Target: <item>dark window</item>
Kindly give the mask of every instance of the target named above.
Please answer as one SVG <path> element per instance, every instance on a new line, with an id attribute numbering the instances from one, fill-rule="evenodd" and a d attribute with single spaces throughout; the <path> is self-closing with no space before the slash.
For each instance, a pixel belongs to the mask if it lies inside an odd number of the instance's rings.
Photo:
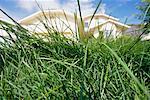
<path id="1" fill-rule="evenodd" d="M 88 22 L 85 22 L 85 26 L 87 29 L 88 25 Z"/>
<path id="2" fill-rule="evenodd" d="M 112 30 L 106 30 L 104 31 L 105 37 L 110 37 L 111 33 L 112 35 Z"/>

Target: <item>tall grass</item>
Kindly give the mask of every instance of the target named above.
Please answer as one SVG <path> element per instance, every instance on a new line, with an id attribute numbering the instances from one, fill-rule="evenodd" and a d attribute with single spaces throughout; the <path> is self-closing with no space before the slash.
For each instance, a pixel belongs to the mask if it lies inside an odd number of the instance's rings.
<path id="1" fill-rule="evenodd" d="M 136 37 L 132 37 L 124 36 L 119 38 L 115 40 L 109 39 L 107 40 L 99 38 L 97 39 L 91 38 L 86 42 L 75 42 L 68 39 L 62 36 L 59 32 L 55 31 L 51 31 L 51 33 L 46 35 L 48 42 L 38 37 L 22 27 L 14 21 L 15 25 L 12 25 L 3 21 L 0 21 L 0 26 L 1 24 L 3 30 L 7 32 L 7 34 L 13 34 L 17 37 L 14 41 L 10 36 L 6 37 L 1 36 L 4 40 L 4 42 L 0 42 L 0 99 L 72 99 L 76 100 L 97 99 L 103 100 L 110 99 L 121 99 L 125 100 L 127 99 L 144 100 L 149 99 L 150 81 L 150 41 L 139 41 L 128 51 L 137 39 Z"/>

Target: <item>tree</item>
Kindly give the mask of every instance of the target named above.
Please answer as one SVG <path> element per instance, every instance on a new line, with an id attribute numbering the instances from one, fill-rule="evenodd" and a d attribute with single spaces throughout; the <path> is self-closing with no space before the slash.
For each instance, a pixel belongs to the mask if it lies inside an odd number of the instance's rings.
<path id="1" fill-rule="evenodd" d="M 138 8 L 141 12 L 141 14 L 139 18 L 143 20 L 144 25 L 144 29 L 143 34 L 147 34 L 150 33 L 150 0 L 142 0 L 141 4 Z"/>

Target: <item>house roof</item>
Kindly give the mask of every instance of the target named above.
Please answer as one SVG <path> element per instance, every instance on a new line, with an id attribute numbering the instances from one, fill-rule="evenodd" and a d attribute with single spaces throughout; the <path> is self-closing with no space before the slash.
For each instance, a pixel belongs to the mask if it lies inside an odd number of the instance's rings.
<path id="1" fill-rule="evenodd" d="M 101 25 L 105 24 L 109 22 L 113 23 L 120 27 L 125 27 L 123 28 L 127 29 L 131 27 L 127 25 L 120 22 L 119 23 L 119 19 L 117 18 L 115 18 L 111 16 L 104 14 L 96 14 L 95 13 L 94 18 L 104 17 L 109 19 L 104 22 L 100 24 Z M 84 20 L 88 20 L 88 19 L 92 18 L 93 15 L 89 15 L 89 16 L 84 17 Z M 95 28 L 99 26 L 99 25 L 97 26 L 95 26 Z M 94 27 L 93 26 L 93 28 L 94 28 Z"/>
<path id="2" fill-rule="evenodd" d="M 44 14 L 45 15 L 49 17 L 57 17 L 61 15 L 62 16 L 67 18 L 68 21 L 69 18 L 74 19 L 75 19 L 75 16 L 71 13 L 67 12 L 63 10 L 59 10 L 55 9 L 57 10 L 49 10 L 39 11 L 35 13 L 20 20 L 18 22 L 23 25 L 31 24 L 33 21 L 33 20 L 41 18 L 43 16 L 44 18 Z M 77 18 L 78 20 L 78 17 Z"/>
<path id="3" fill-rule="evenodd" d="M 123 24 L 119 22 L 115 21 L 108 19 L 110 20 L 104 21 L 106 22 L 101 23 L 98 25 L 92 28 L 91 27 L 89 31 L 91 35 L 92 34 L 93 34 L 95 30 L 102 26 L 103 25 L 110 22 L 116 24 L 114 25 L 118 25 L 118 26 L 123 28 L 121 29 L 126 29 L 130 28 L 130 26 Z"/>
<path id="4" fill-rule="evenodd" d="M 38 19 L 42 17 L 43 15 L 44 17 L 44 13 L 46 16 L 56 16 L 57 17 L 61 15 L 65 17 L 67 17 L 67 21 L 69 17 L 70 18 L 74 20 L 75 20 L 75 16 L 71 13 L 67 12 L 63 10 L 59 10 L 55 9 L 53 10 L 49 10 L 39 11 L 31 15 L 24 18 L 19 21 L 18 22 L 23 25 L 27 25 L 32 23 L 35 19 Z M 128 28 L 129 28 L 129 26 L 121 23 L 117 21 L 119 21 L 119 19 L 113 17 L 105 14 L 95 14 L 94 17 L 105 17 L 109 19 L 105 22 L 111 22 L 117 24 L 117 25 L 122 26 Z M 92 16 L 93 15 L 88 15 L 90 16 L 87 16 L 83 18 L 84 20 L 84 21 L 91 18 Z M 80 19 L 80 18 L 78 15 L 77 18 L 78 22 Z M 103 25 L 105 23 L 104 21 Z"/>
<path id="5" fill-rule="evenodd" d="M 108 20 L 108 22 L 111 22 L 122 27 L 129 28 L 131 27 L 127 25 L 119 22 L 118 21 Z"/>
<path id="6" fill-rule="evenodd" d="M 109 15 L 103 14 L 96 14 L 95 13 L 94 18 L 99 17 L 105 17 L 109 19 L 116 20 L 114 21 L 119 21 L 119 19 L 117 18 L 115 18 Z M 84 20 L 86 20 L 90 19 L 93 15 L 89 15 L 85 17 L 84 16 Z"/>
<path id="7" fill-rule="evenodd" d="M 57 16 L 58 17 L 57 15 L 64 15 L 66 18 L 66 16 L 74 19 L 75 16 L 71 13 L 67 12 L 63 10 L 53 9 L 54 10 L 49 10 L 39 11 L 33 14 L 22 19 L 18 21 L 19 23 L 24 25 L 29 24 L 34 20 L 39 18 L 43 16 L 45 14 L 47 16 L 51 16 L 49 15 L 53 16 Z M 100 17 L 104 17 L 115 21 L 119 21 L 119 19 L 117 18 L 115 18 L 111 16 L 104 14 L 96 14 L 95 13 L 94 18 Z M 93 15 L 89 15 L 87 16 L 86 16 L 82 19 L 84 19 L 84 21 L 91 18 Z M 80 17 L 78 15 L 77 17 L 78 21 Z"/>
<path id="8" fill-rule="evenodd" d="M 114 21 L 110 19 L 102 23 L 100 23 L 100 24 L 96 26 L 91 28 L 90 30 L 92 30 L 98 28 L 100 26 L 105 24 L 109 22 L 113 23 L 118 26 L 121 27 L 125 28 L 126 29 L 130 28 L 130 26 L 126 25 L 116 21 Z"/>

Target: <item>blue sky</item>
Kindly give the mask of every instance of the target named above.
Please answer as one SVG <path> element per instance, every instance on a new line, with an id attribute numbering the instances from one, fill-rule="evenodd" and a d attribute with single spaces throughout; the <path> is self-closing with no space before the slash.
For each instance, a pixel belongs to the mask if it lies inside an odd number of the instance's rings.
<path id="1" fill-rule="evenodd" d="M 121 22 L 125 22 L 126 17 L 127 19 L 127 23 L 130 24 L 135 24 L 140 23 L 140 19 L 139 21 L 136 17 L 135 19 L 135 15 L 139 13 L 139 12 L 136 7 L 137 7 L 140 2 L 140 0 L 103 0 L 98 13 L 105 13 L 113 16 L 120 19 Z M 14 19 L 19 20 L 25 17 L 30 15 L 39 10 L 35 1 L 35 0 L 0 0 L 0 9 L 2 9 L 8 13 L 8 14 L 14 18 Z M 76 0 L 36 0 L 39 4 L 44 9 L 62 9 L 66 10 L 70 12 L 75 12 L 76 9 L 78 9 Z M 89 15 L 87 14 L 92 14 L 95 9 L 97 4 L 99 0 L 80 0 L 81 4 L 81 8 L 84 16 Z M 0 16 L 4 18 L 7 18 L 1 13 L 0 12 Z"/>

